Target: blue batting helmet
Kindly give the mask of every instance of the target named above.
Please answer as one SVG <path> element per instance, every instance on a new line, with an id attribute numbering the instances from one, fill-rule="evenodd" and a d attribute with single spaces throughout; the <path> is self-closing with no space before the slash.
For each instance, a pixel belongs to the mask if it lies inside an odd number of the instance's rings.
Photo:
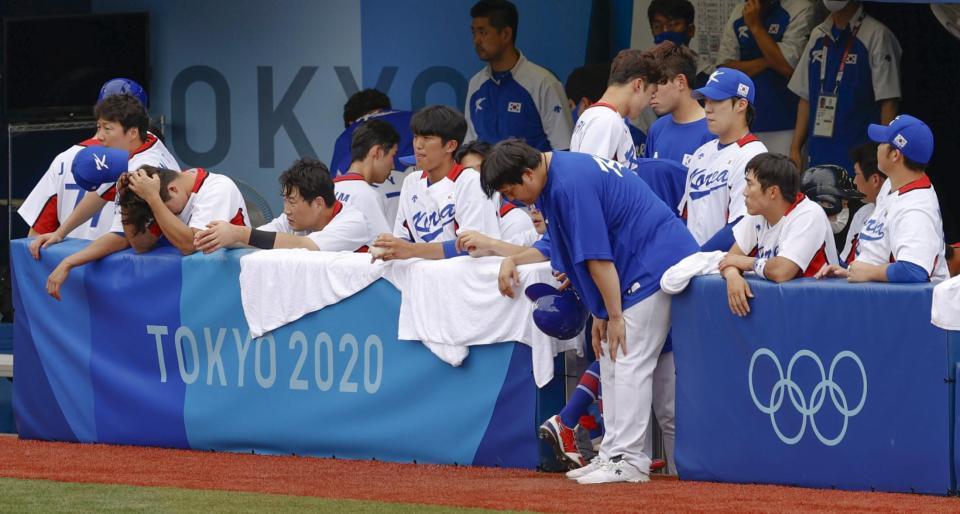
<path id="1" fill-rule="evenodd" d="M 122 173 L 127 172 L 129 155 L 127 151 L 101 146 L 91 146 L 83 149 L 75 156 L 72 165 L 72 172 L 76 183 L 86 191 L 95 191 L 101 184 L 116 182 Z"/>
<path id="2" fill-rule="evenodd" d="M 146 91 L 140 84 L 133 80 L 126 78 L 115 78 L 106 82 L 102 87 L 98 96 L 97 103 L 109 96 L 121 94 L 130 94 L 139 100 L 142 105 L 146 108 L 148 104 L 148 96 Z"/>
<path id="3" fill-rule="evenodd" d="M 552 337 L 563 340 L 571 339 L 579 334 L 583 329 L 589 316 L 589 312 L 573 289 L 569 287 L 563 291 L 559 291 L 552 286 L 542 283 L 536 283 L 526 288 L 525 293 L 536 305 L 533 315 L 534 323 L 544 333 Z"/>

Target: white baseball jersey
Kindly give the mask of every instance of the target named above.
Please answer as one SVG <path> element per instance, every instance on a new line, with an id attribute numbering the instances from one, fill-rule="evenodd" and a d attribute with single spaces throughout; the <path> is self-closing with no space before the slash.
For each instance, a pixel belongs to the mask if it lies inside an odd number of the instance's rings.
<path id="1" fill-rule="evenodd" d="M 501 238 L 497 214 L 498 210 L 499 194 L 487 199 L 480 186 L 480 175 L 476 170 L 456 164 L 444 178 L 431 185 L 427 172 L 411 172 L 403 182 L 393 235 L 414 242 L 442 242 L 454 240 L 460 231 L 474 230 L 497 239 Z"/>
<path id="2" fill-rule="evenodd" d="M 839 256 L 841 261 L 848 264 L 854 260 L 856 256 L 855 249 L 859 241 L 859 233 L 862 229 L 866 221 L 872 214 L 875 208 L 875 204 L 869 203 L 863 205 L 854 215 L 850 222 L 844 246 Z"/>
<path id="3" fill-rule="evenodd" d="M 336 201 L 333 206 L 333 216 L 324 228 L 318 231 L 296 231 L 291 228 L 285 213 L 257 229 L 260 230 L 309 237 L 321 251 L 339 251 L 366 252 L 369 245 L 380 232 L 376 232 L 371 224 L 362 211 L 353 206 Z"/>
<path id="4" fill-rule="evenodd" d="M 177 216 L 185 225 L 192 229 L 205 230 L 211 221 L 226 221 L 234 225 L 251 226 L 243 197 L 234 182 L 227 176 L 208 172 L 201 168 L 197 168 L 195 181 L 190 195 L 184 208 Z M 110 232 L 123 233 L 122 216 L 114 216 L 113 226 Z M 149 230 L 152 234 L 159 237 L 162 233 L 159 226 L 155 222 L 150 225 Z"/>
<path id="5" fill-rule="evenodd" d="M 617 161 L 622 165 L 632 170 L 636 170 L 637 153 L 630 131 L 623 118 L 614 106 L 605 102 L 597 102 L 584 111 L 577 121 L 570 143 L 570 151 L 593 154 L 603 158 Z"/>
<path id="6" fill-rule="evenodd" d="M 931 280 L 941 280 L 949 278 L 945 261 L 942 222 L 937 195 L 928 177 L 925 173 L 922 177 L 895 190 L 891 190 L 890 179 L 886 180 L 878 196 L 875 209 L 865 223 L 859 234 L 855 260 L 877 265 L 891 263 L 901 260 L 920 266 L 929 274 Z"/>
<path id="7" fill-rule="evenodd" d="M 744 199 L 744 192 L 746 187 L 745 174 L 745 166 L 754 156 L 767 151 L 765 145 L 751 133 L 728 145 L 721 145 L 718 139 L 708 142 L 697 149 L 688 167 L 688 173 L 684 195 L 678 207 L 679 212 L 687 221 L 687 226 L 697 243 L 702 245 L 727 224 L 747 214 Z"/>
<path id="8" fill-rule="evenodd" d="M 779 256 L 790 260 L 800 268 L 798 276 L 811 277 L 825 264 L 838 264 L 838 259 L 833 234 L 829 221 L 822 207 L 806 198 L 801 192 L 779 221 L 771 226 L 764 217 L 758 215 L 746 217 L 734 226 L 733 232 L 737 246 L 747 255 L 768 259 Z"/>
<path id="9" fill-rule="evenodd" d="M 72 169 L 73 158 L 85 147 L 101 145 L 99 140 L 91 138 L 69 148 L 56 157 L 44 175 L 18 210 L 21 217 L 38 233 L 46 233 L 53 232 L 69 217 L 86 193 L 74 180 Z M 67 237 L 93 240 L 110 231 L 113 224 L 116 207 L 113 201 L 115 197 L 115 189 L 111 183 L 101 187 L 103 198 L 108 201 L 99 212 L 69 233 Z M 147 141 L 130 156 L 130 165 L 140 165 L 147 164 L 166 168 L 171 163 L 177 169 L 176 161 L 153 134 L 148 133 Z"/>
<path id="10" fill-rule="evenodd" d="M 540 235 L 537 231 L 529 214 L 525 209 L 519 208 L 510 203 L 504 203 L 500 208 L 498 213 L 500 224 L 501 239 L 509 243 L 520 246 L 531 246 L 536 240 L 540 239 Z"/>
<path id="11" fill-rule="evenodd" d="M 376 234 L 391 233 L 391 228 L 385 216 L 384 205 L 385 198 L 383 194 L 365 181 L 361 175 L 354 173 L 347 173 L 334 179 L 335 190 L 337 200 L 360 210 L 372 226 Z"/>
<path id="12" fill-rule="evenodd" d="M 141 166 L 146 165 L 176 171 L 180 171 L 180 167 L 177 161 L 161 141 L 154 135 L 148 132 L 146 141 L 139 147 L 130 154 L 127 170 L 132 171 L 139 170 Z M 109 201 L 113 201 L 116 196 L 116 190 L 115 183 L 106 183 L 97 188 L 97 192 L 100 196 Z"/>

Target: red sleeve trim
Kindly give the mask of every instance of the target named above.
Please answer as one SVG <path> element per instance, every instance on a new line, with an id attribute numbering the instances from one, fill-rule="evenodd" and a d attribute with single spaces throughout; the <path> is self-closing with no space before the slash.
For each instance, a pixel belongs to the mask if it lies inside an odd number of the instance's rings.
<path id="1" fill-rule="evenodd" d="M 57 195 L 52 195 L 45 204 L 33 225 L 31 228 L 38 233 L 43 234 L 53 232 L 59 228 L 60 224 L 58 216 L 57 203 Z"/>

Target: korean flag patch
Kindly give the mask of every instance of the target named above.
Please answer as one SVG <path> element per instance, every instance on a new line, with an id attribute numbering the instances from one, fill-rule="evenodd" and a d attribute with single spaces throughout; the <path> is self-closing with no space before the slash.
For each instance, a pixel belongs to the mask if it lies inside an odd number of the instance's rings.
<path id="1" fill-rule="evenodd" d="M 523 105 L 519 102 L 509 102 L 508 107 L 508 112 L 515 113 L 520 113 L 521 111 L 521 105 Z"/>
<path id="2" fill-rule="evenodd" d="M 746 97 L 748 96 L 750 89 L 746 84 L 740 83 L 737 88 L 737 92 L 739 96 Z"/>
<path id="3" fill-rule="evenodd" d="M 906 146 L 908 142 L 904 137 L 902 134 L 898 134 L 894 139 L 894 143 L 897 147 L 901 149 L 905 147 Z"/>

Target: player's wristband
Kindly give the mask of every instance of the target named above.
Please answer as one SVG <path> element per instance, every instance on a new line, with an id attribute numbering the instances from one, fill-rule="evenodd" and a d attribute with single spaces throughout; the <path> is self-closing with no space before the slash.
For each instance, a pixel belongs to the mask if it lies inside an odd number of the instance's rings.
<path id="1" fill-rule="evenodd" d="M 766 278 L 764 273 L 765 267 L 767 260 L 766 258 L 757 258 L 754 262 L 753 269 L 755 273 L 761 277 Z"/>
<path id="2" fill-rule="evenodd" d="M 456 248 L 456 240 L 450 240 L 442 243 L 444 258 L 451 258 L 466 255 L 469 253 L 465 250 L 458 252 Z"/>
<path id="3" fill-rule="evenodd" d="M 262 249 L 273 249 L 277 235 L 277 233 L 275 232 L 252 229 L 250 235 L 248 242 L 248 245 Z"/>

